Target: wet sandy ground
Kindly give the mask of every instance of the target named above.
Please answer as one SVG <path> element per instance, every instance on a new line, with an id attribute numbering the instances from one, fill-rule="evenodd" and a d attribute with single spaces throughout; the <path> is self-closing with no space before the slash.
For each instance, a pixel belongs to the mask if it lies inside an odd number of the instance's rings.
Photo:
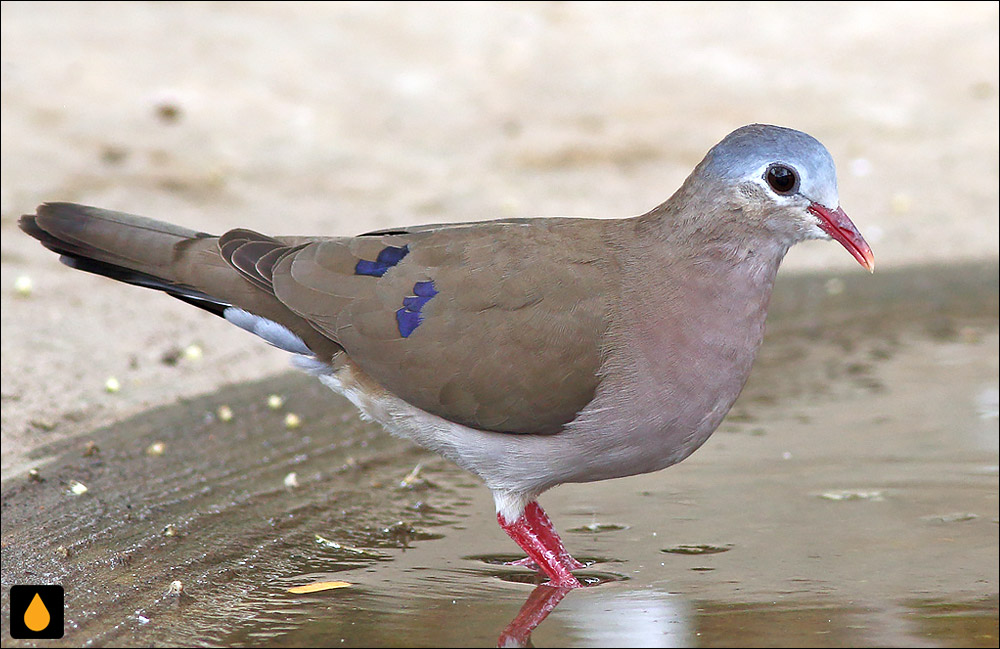
<path id="1" fill-rule="evenodd" d="M 595 484 L 562 486 L 541 498 L 574 553 L 591 565 L 580 573 L 597 585 L 564 595 L 542 585 L 527 570 L 499 565 L 516 550 L 496 526 L 489 494 L 468 475 L 358 420 L 350 406 L 307 377 L 291 373 L 143 413 L 135 418 L 41 449 L 28 461 L 42 481 L 28 479 L 26 465 L 3 475 L 3 625 L 9 617 L 8 584 L 55 581 L 67 587 L 67 635 L 52 645 L 369 646 L 489 646 L 499 639 L 542 646 L 998 646 L 998 270 L 995 262 L 960 266 L 914 268 L 877 274 L 785 276 L 777 286 L 767 339 L 747 388 L 717 434 L 689 460 L 662 473 Z M 291 595 L 287 588 L 326 580 L 345 580 L 350 587 L 309 595 Z M 532 633 L 520 610 L 558 603 Z M 289 430 L 283 423 L 288 411 L 300 415 L 302 426 Z M 275 411 L 266 403 L 270 393 L 288 397 Z M 227 423 L 215 415 L 223 404 L 235 413 Z M 89 488 L 82 496 L 67 489 L 75 479 Z M 180 597 L 167 592 L 174 579 L 184 586 Z"/>

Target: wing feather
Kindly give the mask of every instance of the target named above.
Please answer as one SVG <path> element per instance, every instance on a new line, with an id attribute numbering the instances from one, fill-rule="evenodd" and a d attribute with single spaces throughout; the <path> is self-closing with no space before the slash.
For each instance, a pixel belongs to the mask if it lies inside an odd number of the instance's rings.
<path id="1" fill-rule="evenodd" d="M 609 305 L 618 293 L 613 255 L 606 243 L 605 230 L 617 222 L 580 219 L 536 219 L 383 232 L 361 237 L 319 240 L 281 254 L 256 244 L 245 250 L 266 253 L 257 264 L 268 267 L 269 273 L 255 272 L 255 279 L 267 278 L 280 302 L 344 348 L 354 362 L 379 383 L 413 405 L 452 421 L 498 432 L 556 433 L 592 400 L 599 380 L 602 338 L 606 330 Z M 252 260 L 240 260 L 240 265 L 249 268 Z"/>

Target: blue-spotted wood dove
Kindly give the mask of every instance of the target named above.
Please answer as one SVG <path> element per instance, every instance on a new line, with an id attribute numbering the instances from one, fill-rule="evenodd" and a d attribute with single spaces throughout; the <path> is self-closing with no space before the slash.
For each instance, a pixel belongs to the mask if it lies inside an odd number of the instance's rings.
<path id="1" fill-rule="evenodd" d="M 714 147 L 670 199 L 643 215 L 627 219 L 531 218 L 393 229 L 352 237 L 274 237 L 239 228 L 218 236 L 118 212 L 66 203 L 48 203 L 20 219 L 20 227 L 75 268 L 164 292 L 219 316 L 296 355 L 297 362 L 390 431 L 439 453 L 480 477 L 494 493 L 499 523 L 557 587 L 579 586 L 571 570 L 581 567 L 566 550 L 535 498 L 558 483 L 602 480 L 658 470 L 681 461 L 702 445 L 723 419 L 743 387 L 762 338 L 767 305 L 778 265 L 791 245 L 807 239 L 836 239 L 867 269 L 873 269 L 872 251 L 839 205 L 835 167 L 829 152 L 810 135 L 783 127 L 751 125 L 736 130 Z"/>

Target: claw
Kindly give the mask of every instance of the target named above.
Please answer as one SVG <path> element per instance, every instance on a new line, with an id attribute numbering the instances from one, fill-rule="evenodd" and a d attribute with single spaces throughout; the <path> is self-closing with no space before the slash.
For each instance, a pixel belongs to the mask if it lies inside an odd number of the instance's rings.
<path id="1" fill-rule="evenodd" d="M 540 568 L 536 562 L 530 557 L 524 557 L 524 558 L 512 561 L 505 562 L 504 565 L 509 566 L 515 566 L 524 567 L 534 571 L 540 571 Z"/>

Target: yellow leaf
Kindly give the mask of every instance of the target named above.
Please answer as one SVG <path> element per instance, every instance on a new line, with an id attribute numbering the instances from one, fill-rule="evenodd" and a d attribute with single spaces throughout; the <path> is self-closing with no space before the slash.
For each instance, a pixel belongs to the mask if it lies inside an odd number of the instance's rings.
<path id="1" fill-rule="evenodd" d="M 342 588 L 351 586 L 351 583 L 342 581 L 324 581 L 322 582 L 316 582 L 306 585 L 289 588 L 287 592 L 294 594 L 303 594 L 319 592 L 334 589 Z"/>

